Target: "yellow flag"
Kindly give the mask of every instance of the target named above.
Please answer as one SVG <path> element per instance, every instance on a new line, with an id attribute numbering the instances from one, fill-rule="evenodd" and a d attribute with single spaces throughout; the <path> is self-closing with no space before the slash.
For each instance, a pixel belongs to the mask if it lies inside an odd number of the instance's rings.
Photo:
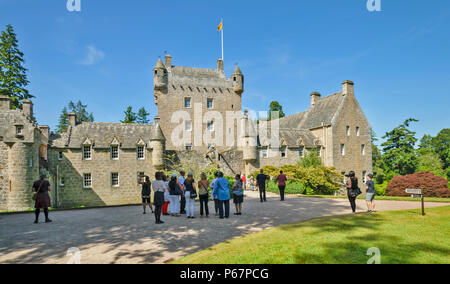
<path id="1" fill-rule="evenodd" d="M 219 25 L 218 27 L 218 31 L 221 31 L 223 28 L 223 20 L 222 20 Z"/>

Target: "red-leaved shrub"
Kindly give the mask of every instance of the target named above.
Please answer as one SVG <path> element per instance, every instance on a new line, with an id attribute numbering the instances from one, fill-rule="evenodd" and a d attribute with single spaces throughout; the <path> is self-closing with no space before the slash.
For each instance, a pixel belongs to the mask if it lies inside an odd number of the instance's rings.
<path id="1" fill-rule="evenodd" d="M 414 174 L 403 176 L 396 176 L 388 185 L 386 189 L 386 196 L 412 196 L 406 193 L 406 189 L 421 189 L 425 197 L 433 197 L 450 198 L 450 190 L 448 187 L 448 182 L 445 178 L 437 176 L 430 172 L 419 172 Z"/>

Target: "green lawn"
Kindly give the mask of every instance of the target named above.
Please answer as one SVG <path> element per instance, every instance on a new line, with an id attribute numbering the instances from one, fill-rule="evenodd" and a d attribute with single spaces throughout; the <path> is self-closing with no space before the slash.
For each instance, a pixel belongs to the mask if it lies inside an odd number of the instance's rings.
<path id="1" fill-rule="evenodd" d="M 366 255 L 369 248 L 376 247 L 381 250 L 381 264 L 450 264 L 450 207 L 427 209 L 427 216 L 421 216 L 418 210 L 398 211 L 338 217 L 329 217 L 278 227 L 232 240 L 180 259 L 175 263 L 188 264 L 356 264 L 366 264 L 370 257 Z"/>
<path id="2" fill-rule="evenodd" d="M 376 196 L 375 199 L 377 200 L 381 200 L 402 201 L 410 201 L 421 202 L 421 199 L 415 199 L 411 197 L 406 197 L 384 196 Z M 321 195 L 302 195 L 297 194 L 292 196 L 311 198 L 320 198 L 339 199 L 347 199 L 347 196 L 343 196 Z M 433 202 L 446 203 L 450 203 L 450 198 L 425 197 L 425 202 Z M 358 199 L 362 199 L 365 200 L 365 196 L 359 196 Z"/>

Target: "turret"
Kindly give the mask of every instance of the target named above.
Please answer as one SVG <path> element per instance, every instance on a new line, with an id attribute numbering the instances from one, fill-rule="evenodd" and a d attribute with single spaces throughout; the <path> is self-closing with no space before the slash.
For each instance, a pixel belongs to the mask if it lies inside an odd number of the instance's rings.
<path id="1" fill-rule="evenodd" d="M 254 122 L 249 118 L 248 112 L 249 111 L 245 110 L 244 115 L 242 119 L 243 119 L 242 127 L 244 127 L 244 130 L 242 131 L 243 135 L 243 158 L 245 162 L 250 163 L 257 161 L 257 141 L 256 126 Z"/>
<path id="2" fill-rule="evenodd" d="M 232 79 L 233 83 L 234 92 L 240 95 L 244 92 L 244 77 L 239 67 L 237 65 L 236 68 L 232 75 Z"/>
<path id="3" fill-rule="evenodd" d="M 164 92 L 168 90 L 168 83 L 167 70 L 160 58 L 159 59 L 154 69 L 154 87 L 156 91 L 159 91 Z"/>
<path id="4" fill-rule="evenodd" d="M 160 119 L 159 117 L 155 117 L 155 122 L 153 132 L 150 141 L 152 145 L 153 152 L 152 153 L 152 162 L 153 166 L 156 170 L 160 170 L 164 169 L 164 154 L 165 142 L 166 140 L 163 134 L 162 130 L 160 126 Z"/>

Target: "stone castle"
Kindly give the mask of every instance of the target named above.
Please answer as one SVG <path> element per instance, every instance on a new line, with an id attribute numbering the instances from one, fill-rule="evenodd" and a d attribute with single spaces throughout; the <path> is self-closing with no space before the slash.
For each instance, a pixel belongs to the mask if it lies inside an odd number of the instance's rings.
<path id="1" fill-rule="evenodd" d="M 166 55 L 164 63 L 159 59 L 154 69 L 154 96 L 158 111 L 153 124 L 78 123 L 75 113 L 69 114 L 69 126 L 66 132 L 54 135 L 47 126 L 36 125 L 33 121 L 33 103 L 24 99 L 22 109 L 12 110 L 10 98 L 0 95 L 0 211 L 21 211 L 32 207 L 31 194 L 32 182 L 38 178 L 40 172 L 48 173 L 53 187 L 52 196 L 53 205 L 63 207 L 120 205 L 140 203 L 140 189 L 137 177 L 143 174 L 153 176 L 156 171 L 168 169 L 167 155 L 174 155 L 178 161 L 187 161 L 204 167 L 214 162 L 228 174 L 240 173 L 248 175 L 258 169 L 269 165 L 278 166 L 294 164 L 310 150 L 315 148 L 319 152 L 324 165 L 334 167 L 342 173 L 354 170 L 360 180 L 364 180 L 366 174 L 372 172 L 371 133 L 369 124 L 354 94 L 354 82 L 344 81 L 340 92 L 324 97 L 317 93 L 311 93 L 311 107 L 306 111 L 269 122 L 263 120 L 256 124 L 242 108 L 242 96 L 244 92 L 244 76 L 238 66 L 229 79 L 225 74 L 222 60 L 217 61 L 217 69 L 203 69 L 173 66 L 171 55 Z M 273 136 L 274 128 L 268 127 L 268 135 L 260 135 L 259 128 L 276 125 L 278 135 Z M 274 136 L 278 143 L 280 147 L 273 147 Z M 234 115 L 231 120 L 225 118 Z M 176 113 L 181 114 L 174 119 Z M 209 139 L 202 139 L 206 135 Z"/>

